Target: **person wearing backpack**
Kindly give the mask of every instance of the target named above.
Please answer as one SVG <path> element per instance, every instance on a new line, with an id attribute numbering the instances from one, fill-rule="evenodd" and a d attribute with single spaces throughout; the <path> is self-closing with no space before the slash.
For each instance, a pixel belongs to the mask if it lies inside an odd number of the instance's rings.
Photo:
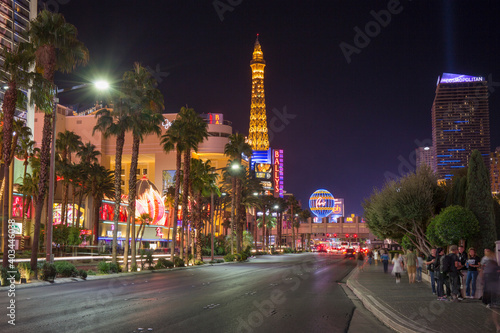
<path id="1" fill-rule="evenodd" d="M 435 276 L 437 277 L 438 295 L 438 300 L 444 301 L 448 300 L 447 296 L 450 297 L 451 291 L 449 282 L 448 273 L 443 269 L 445 265 L 446 257 L 445 253 L 443 248 L 438 248 L 436 252 L 437 253 L 436 264 L 434 269 L 435 271 Z M 444 292 L 444 287 L 446 287 L 446 296 Z"/>
<path id="2" fill-rule="evenodd" d="M 435 296 L 437 293 L 436 288 L 435 269 L 436 255 L 437 255 L 435 247 L 431 249 L 431 254 L 427 257 L 427 261 L 425 261 L 426 266 L 427 264 L 427 269 L 429 273 L 430 277 L 432 292 Z"/>
<path id="3" fill-rule="evenodd" d="M 457 302 L 460 300 L 463 300 L 460 293 L 460 275 L 459 271 L 462 267 L 460 260 L 458 256 L 458 249 L 457 245 L 452 245 L 450 248 L 450 253 L 446 257 L 443 264 L 443 271 L 447 273 L 449 277 L 451 286 L 452 301 Z"/>

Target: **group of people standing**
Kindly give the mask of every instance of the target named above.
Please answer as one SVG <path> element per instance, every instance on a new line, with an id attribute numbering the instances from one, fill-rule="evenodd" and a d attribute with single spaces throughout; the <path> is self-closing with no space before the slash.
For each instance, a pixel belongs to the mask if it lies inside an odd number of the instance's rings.
<path id="1" fill-rule="evenodd" d="M 445 250 L 442 248 L 432 249 L 425 263 L 429 272 L 431 280 L 431 286 L 433 294 L 438 296 L 438 300 L 450 300 L 456 302 L 463 300 L 463 297 L 472 299 L 477 297 L 476 293 L 478 277 L 481 271 L 483 287 L 483 293 L 481 297 L 484 304 L 489 307 L 492 300 L 492 295 L 496 294 L 497 284 L 498 286 L 499 268 L 494 253 L 489 249 L 484 249 L 484 257 L 480 259 L 474 248 L 469 248 L 467 252 L 463 246 L 452 245 L 449 249 L 449 253 L 445 255 Z"/>

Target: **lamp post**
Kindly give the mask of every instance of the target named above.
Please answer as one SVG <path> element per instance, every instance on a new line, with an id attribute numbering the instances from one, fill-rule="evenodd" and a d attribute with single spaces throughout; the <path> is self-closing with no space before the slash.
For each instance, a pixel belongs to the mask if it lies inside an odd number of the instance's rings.
<path id="1" fill-rule="evenodd" d="M 52 242 L 53 236 L 53 212 L 54 196 L 55 174 L 55 150 L 56 130 L 57 110 L 57 106 L 59 102 L 58 94 L 83 88 L 93 85 L 99 90 L 107 90 L 109 87 L 109 83 L 102 81 L 97 81 L 93 83 L 85 83 L 65 89 L 55 89 L 53 113 L 53 122 L 50 162 L 49 177 L 49 189 L 48 198 L 49 208 L 47 214 L 47 220 L 46 258 L 46 262 L 53 263 Z"/>
<path id="2" fill-rule="evenodd" d="M 236 195 L 235 191 L 233 193 L 231 209 L 231 222 L 230 226 L 231 232 L 231 254 L 234 254 L 233 230 L 234 226 L 235 210 Z M 230 168 L 234 171 L 236 171 L 240 169 L 240 164 L 238 163 L 233 163 Z M 236 182 L 235 176 L 232 176 L 235 183 L 235 180 Z M 234 189 L 235 190 L 236 190 L 236 185 Z"/>

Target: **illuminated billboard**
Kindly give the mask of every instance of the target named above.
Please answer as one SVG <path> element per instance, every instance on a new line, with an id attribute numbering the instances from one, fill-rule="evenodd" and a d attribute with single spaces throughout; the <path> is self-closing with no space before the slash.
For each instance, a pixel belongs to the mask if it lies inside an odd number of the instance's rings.
<path id="1" fill-rule="evenodd" d="M 283 180 L 284 176 L 283 161 L 283 150 L 281 149 L 279 150 L 274 150 L 273 152 L 274 166 L 273 170 L 274 192 L 275 196 L 283 197 Z"/>
<path id="2" fill-rule="evenodd" d="M 336 223 L 338 222 L 337 219 L 344 216 L 344 199 L 342 198 L 335 198 L 335 205 L 332 210 L 332 214 L 329 217 L 329 222 L 332 223 Z"/>
<path id="3" fill-rule="evenodd" d="M 459 74 L 445 73 L 444 72 L 440 80 L 440 83 L 460 83 L 473 82 L 477 82 L 484 81 L 484 77 L 477 77 Z"/>
<path id="4" fill-rule="evenodd" d="M 272 170 L 272 166 L 271 164 L 263 163 L 259 163 L 255 165 L 255 178 L 260 179 L 270 180 L 271 178 Z"/>

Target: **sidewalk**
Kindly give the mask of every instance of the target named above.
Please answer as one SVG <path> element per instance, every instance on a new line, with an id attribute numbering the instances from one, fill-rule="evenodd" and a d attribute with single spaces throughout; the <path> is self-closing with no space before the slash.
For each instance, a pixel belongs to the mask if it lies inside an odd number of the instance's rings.
<path id="1" fill-rule="evenodd" d="M 479 299 L 466 299 L 457 303 L 446 301 L 438 301 L 436 296 L 432 294 L 431 288 L 428 282 L 409 284 L 406 272 L 402 274 L 401 284 L 395 284 L 395 279 L 390 273 L 393 265 L 389 265 L 389 273 L 384 273 L 382 264 L 370 265 L 366 264 L 362 272 L 356 268 L 348 278 L 347 284 L 368 309 L 385 324 L 398 332 L 440 332 L 445 333 L 450 332 L 454 333 L 461 332 L 496 332 L 493 316 L 500 322 L 500 311 L 486 308 Z"/>

